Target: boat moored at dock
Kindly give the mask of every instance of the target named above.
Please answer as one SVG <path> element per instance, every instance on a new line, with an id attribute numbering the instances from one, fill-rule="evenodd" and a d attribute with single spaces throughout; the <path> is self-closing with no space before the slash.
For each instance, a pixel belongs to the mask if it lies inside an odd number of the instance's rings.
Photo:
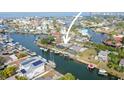
<path id="1" fill-rule="evenodd" d="M 36 56 L 37 55 L 36 52 L 31 52 L 30 55 L 32 56 Z"/>
<path id="2" fill-rule="evenodd" d="M 99 69 L 98 73 L 99 75 L 108 76 L 108 75 L 107 71 L 103 69 Z"/>
<path id="3" fill-rule="evenodd" d="M 55 62 L 54 62 L 50 60 L 48 60 L 47 65 L 48 65 L 53 68 L 56 68 L 56 66 Z"/>
<path id="4" fill-rule="evenodd" d="M 59 51 L 55 51 L 55 54 L 59 54 L 60 52 Z"/>
<path id="5" fill-rule="evenodd" d="M 49 50 L 46 48 L 40 47 L 40 49 L 46 52 Z"/>

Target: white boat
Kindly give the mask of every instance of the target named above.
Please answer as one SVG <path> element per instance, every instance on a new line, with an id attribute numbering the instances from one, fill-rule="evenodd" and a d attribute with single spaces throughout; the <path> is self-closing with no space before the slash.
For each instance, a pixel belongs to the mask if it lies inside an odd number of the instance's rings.
<path id="1" fill-rule="evenodd" d="M 66 57 L 70 56 L 68 54 L 64 54 L 65 58 Z"/>
<path id="2" fill-rule="evenodd" d="M 50 52 L 53 52 L 53 50 L 50 50 Z"/>
<path id="3" fill-rule="evenodd" d="M 101 75 L 107 76 L 108 75 L 107 71 L 103 69 L 99 69 L 99 70 L 98 74 Z"/>
<path id="4" fill-rule="evenodd" d="M 9 43 L 9 41 L 7 40 L 4 41 L 7 43 Z"/>
<path id="5" fill-rule="evenodd" d="M 19 45 L 19 42 L 16 42 L 15 45 Z"/>
<path id="6" fill-rule="evenodd" d="M 22 45 L 19 45 L 19 46 L 18 50 L 22 51 L 23 49 Z"/>
<path id="7" fill-rule="evenodd" d="M 13 39 L 11 38 L 7 41 L 12 42 L 13 42 Z"/>
<path id="8" fill-rule="evenodd" d="M 37 56 L 42 59 L 42 61 L 46 63 L 48 61 L 46 59 L 41 56 Z"/>
<path id="9" fill-rule="evenodd" d="M 44 51 L 48 51 L 48 49 L 44 48 Z"/>
<path id="10" fill-rule="evenodd" d="M 41 50 L 44 50 L 44 48 L 40 47 Z"/>
<path id="11" fill-rule="evenodd" d="M 47 65 L 51 66 L 53 68 L 57 67 L 56 66 L 55 62 L 48 60 Z"/>
<path id="12" fill-rule="evenodd" d="M 38 37 L 36 37 L 35 41 L 39 40 L 38 39 Z"/>
<path id="13" fill-rule="evenodd" d="M 59 51 L 55 51 L 55 54 L 59 54 L 60 52 Z"/>
<path id="14" fill-rule="evenodd" d="M 37 54 L 34 52 L 31 53 L 32 56 L 36 56 Z"/>
<path id="15" fill-rule="evenodd" d="M 44 51 L 48 51 L 48 49 L 40 47 L 40 49 Z"/>
<path id="16" fill-rule="evenodd" d="M 25 50 L 28 52 L 30 52 L 30 50 L 28 49 Z"/>
<path id="17" fill-rule="evenodd" d="M 24 50 L 27 50 L 25 49 L 27 48 L 23 47 Z"/>
<path id="18" fill-rule="evenodd" d="M 47 63 L 46 62 L 48 61 L 44 58 L 42 58 L 43 62 Z"/>

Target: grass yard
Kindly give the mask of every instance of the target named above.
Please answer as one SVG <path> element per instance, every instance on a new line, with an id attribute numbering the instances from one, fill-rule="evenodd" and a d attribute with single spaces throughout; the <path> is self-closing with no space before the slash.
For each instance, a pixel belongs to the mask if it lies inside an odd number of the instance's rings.
<path id="1" fill-rule="evenodd" d="M 97 54 L 96 50 L 91 48 L 86 50 L 85 51 L 78 54 L 80 58 L 84 60 L 89 62 L 93 62 L 97 63 L 95 59 L 95 57 Z"/>

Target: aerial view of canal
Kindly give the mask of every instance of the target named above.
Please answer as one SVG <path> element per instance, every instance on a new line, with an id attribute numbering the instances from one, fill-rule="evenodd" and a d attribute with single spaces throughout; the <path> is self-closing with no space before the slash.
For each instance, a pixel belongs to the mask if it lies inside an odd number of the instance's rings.
<path id="1" fill-rule="evenodd" d="M 45 52 L 41 50 L 40 49 L 34 42 L 35 38 L 36 40 L 36 35 L 31 35 L 27 34 L 29 35 L 21 34 L 13 33 L 9 35 L 14 39 L 14 42 L 18 42 L 25 47 L 29 49 L 29 50 L 37 53 L 37 55 L 39 55 L 47 59 L 52 60 L 56 63 L 56 67 L 55 69 L 59 72 L 63 74 L 68 73 L 72 73 L 77 79 L 82 80 L 105 80 L 118 79 L 112 76 L 100 76 L 97 74 L 98 70 L 99 69 L 95 69 L 95 70 L 91 72 L 87 69 L 87 65 L 85 64 L 80 63 L 73 60 L 68 59 L 70 58 L 65 58 L 64 56 L 53 54 L 55 53 Z"/>

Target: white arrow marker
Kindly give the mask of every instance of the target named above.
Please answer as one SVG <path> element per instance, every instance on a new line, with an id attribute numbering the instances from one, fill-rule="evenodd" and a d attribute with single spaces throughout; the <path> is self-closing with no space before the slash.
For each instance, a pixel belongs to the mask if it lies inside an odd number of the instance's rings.
<path id="1" fill-rule="evenodd" d="M 69 42 L 70 38 L 71 37 L 68 37 L 70 31 L 73 25 L 77 19 L 81 14 L 83 12 L 79 12 L 75 18 L 74 18 L 69 27 L 67 33 L 66 31 L 66 35 L 63 37 L 64 43 L 65 44 L 67 44 Z"/>

